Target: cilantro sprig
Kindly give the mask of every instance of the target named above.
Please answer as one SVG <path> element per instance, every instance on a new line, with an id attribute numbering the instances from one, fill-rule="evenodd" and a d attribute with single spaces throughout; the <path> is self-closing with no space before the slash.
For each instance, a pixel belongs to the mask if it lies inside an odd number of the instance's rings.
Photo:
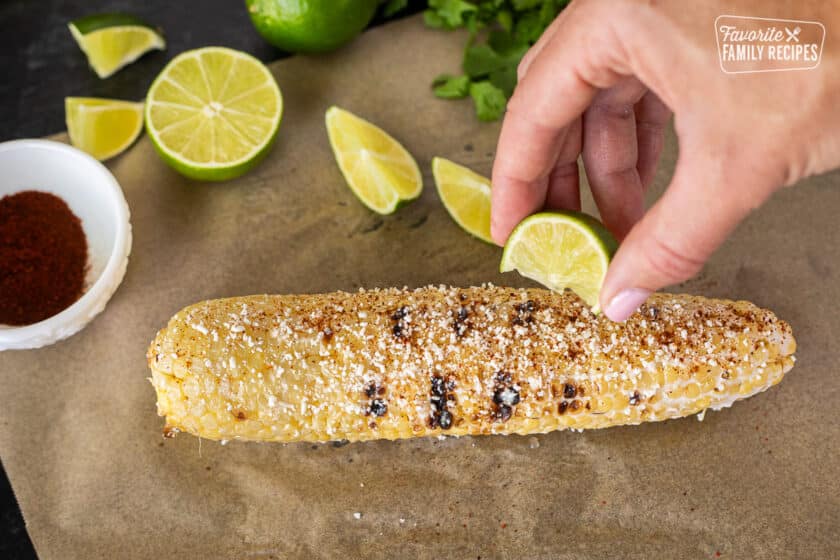
<path id="1" fill-rule="evenodd" d="M 465 50 L 462 65 L 462 75 L 455 76 L 443 74 L 434 79 L 432 85 L 436 96 L 447 99 L 472 98 L 478 118 L 483 121 L 495 121 L 501 117 L 517 81 L 517 67 L 528 48 L 536 42 L 546 28 L 570 0 L 429 0 L 429 8 L 423 13 L 426 26 L 446 30 L 465 28 L 470 31 Z"/>
<path id="2" fill-rule="evenodd" d="M 387 18 L 391 17 L 404 9 L 408 6 L 408 0 L 382 0 L 382 4 L 384 5 L 382 13 L 383 17 Z"/>

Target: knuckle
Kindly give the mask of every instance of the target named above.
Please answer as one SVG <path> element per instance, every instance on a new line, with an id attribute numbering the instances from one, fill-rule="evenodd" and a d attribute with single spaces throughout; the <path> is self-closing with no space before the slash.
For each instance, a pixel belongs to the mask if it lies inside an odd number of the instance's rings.
<path id="1" fill-rule="evenodd" d="M 816 174 L 821 171 L 816 163 L 818 151 L 806 142 L 802 143 L 784 146 L 775 146 L 766 150 L 761 159 L 764 165 L 762 171 L 766 176 L 763 181 L 768 195 L 778 188 L 785 186 L 791 186 L 802 179 Z"/>
<path id="2" fill-rule="evenodd" d="M 652 236 L 643 246 L 642 257 L 649 268 L 669 284 L 673 284 L 685 281 L 694 276 L 702 269 L 704 263 L 703 259 L 690 255 L 684 250 L 676 247 L 671 241 Z"/>
<path id="3" fill-rule="evenodd" d="M 640 151 L 644 150 L 646 154 L 654 163 L 664 148 L 664 134 L 662 130 L 650 129 L 639 129 L 637 132 L 637 139 Z"/>
<path id="4" fill-rule="evenodd" d="M 640 109 L 637 113 L 637 126 L 655 130 L 662 132 L 670 120 L 672 114 L 669 108 L 660 101 L 653 101 L 649 99 L 643 99 L 640 104 Z"/>
<path id="5" fill-rule="evenodd" d="M 538 124 L 531 117 L 530 107 L 527 101 L 523 99 L 524 95 L 522 89 L 516 88 L 507 103 L 505 114 L 505 119 L 519 119 L 529 123 Z"/>
<path id="6" fill-rule="evenodd" d="M 586 168 L 587 172 L 587 176 L 590 180 L 590 186 L 597 191 L 605 190 L 613 195 L 625 189 L 632 189 L 636 187 L 639 182 L 638 172 L 635 167 L 635 159 L 631 160 L 628 158 L 622 159 L 617 159 L 598 165 L 592 164 L 592 157 L 587 157 L 583 160 L 589 165 Z"/>
<path id="7" fill-rule="evenodd" d="M 542 162 L 539 158 L 529 157 L 529 153 L 506 151 L 500 151 L 496 157 L 493 168 L 493 177 L 494 183 L 499 180 L 514 184 L 529 184 L 545 178 L 550 170 L 545 168 L 547 164 Z"/>
<path id="8" fill-rule="evenodd" d="M 610 120 L 627 121 L 635 118 L 634 110 L 632 105 L 628 103 L 614 102 L 606 100 L 594 103 L 589 109 L 594 115 Z"/>
<path id="9" fill-rule="evenodd" d="M 534 50 L 532 46 L 532 48 L 528 50 L 519 63 L 517 67 L 517 80 L 521 81 L 525 75 L 530 64 L 534 56 L 533 54 Z"/>
<path id="10" fill-rule="evenodd" d="M 579 170 L 577 161 L 573 161 L 568 163 L 561 163 L 555 166 L 551 173 L 551 177 L 553 180 L 557 180 L 569 178 L 577 178 L 579 175 Z"/>
<path id="11" fill-rule="evenodd" d="M 667 123 L 667 119 L 663 120 L 645 119 L 636 119 L 636 127 L 639 134 L 649 136 L 653 138 L 659 138 L 663 137 L 665 130 L 665 126 Z"/>

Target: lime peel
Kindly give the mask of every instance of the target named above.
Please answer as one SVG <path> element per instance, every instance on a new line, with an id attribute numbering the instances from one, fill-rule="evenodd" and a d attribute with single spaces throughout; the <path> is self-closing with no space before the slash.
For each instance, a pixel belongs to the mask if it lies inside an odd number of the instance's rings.
<path id="1" fill-rule="evenodd" d="M 245 0 L 249 15 L 256 30 L 264 39 L 279 49 L 289 52 L 324 52 L 332 50 L 351 40 L 365 28 L 375 13 L 380 0 Z"/>

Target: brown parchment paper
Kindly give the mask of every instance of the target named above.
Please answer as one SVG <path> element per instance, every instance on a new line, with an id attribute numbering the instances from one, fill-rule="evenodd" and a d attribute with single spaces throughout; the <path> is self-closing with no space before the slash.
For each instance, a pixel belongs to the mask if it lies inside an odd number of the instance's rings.
<path id="1" fill-rule="evenodd" d="M 440 154 L 488 174 L 499 125 L 477 123 L 469 103 L 435 100 L 428 84 L 439 71 L 457 72 L 464 36 L 424 29 L 420 19 L 414 18 L 371 31 L 334 56 L 289 59 L 271 66 L 285 96 L 285 113 L 277 145 L 259 169 L 229 184 L 199 184 L 183 179 L 160 162 L 146 138 L 109 165 L 125 191 L 132 213 L 134 244 L 126 279 L 103 314 L 78 335 L 43 350 L 0 353 L 0 451 L 39 555 L 44 559 L 101 558 L 717 558 L 838 558 L 840 398 L 837 341 L 840 336 L 840 240 L 836 219 L 840 209 L 840 173 L 818 177 L 778 194 L 737 231 L 700 277 L 679 289 L 706 295 L 748 299 L 772 309 L 792 324 L 800 348 L 796 367 L 778 387 L 724 411 L 676 421 L 580 433 L 325 445 L 217 444 L 185 435 L 164 442 L 144 356 L 153 334 L 180 308 L 201 299 L 245 294 L 315 292 L 373 286 L 494 283 L 525 285 L 516 275 L 498 275 L 499 249 L 470 238 L 453 223 L 437 199 L 430 172 L 430 158 Z M 426 185 L 421 198 L 388 218 L 371 214 L 348 191 L 331 155 L 323 123 L 324 110 L 333 103 L 359 113 L 389 130 L 418 158 Z M 676 141 L 670 137 L 653 195 L 666 185 L 676 158 Z"/>

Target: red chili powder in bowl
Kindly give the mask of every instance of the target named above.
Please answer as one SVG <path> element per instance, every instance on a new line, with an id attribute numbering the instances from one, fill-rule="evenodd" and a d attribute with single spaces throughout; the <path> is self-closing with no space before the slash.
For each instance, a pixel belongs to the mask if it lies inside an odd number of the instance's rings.
<path id="1" fill-rule="evenodd" d="M 0 324 L 19 326 L 35 323 L 55 315 L 75 302 L 83 293 L 88 260 L 87 241 L 79 219 L 62 199 L 49 193 L 37 191 L 23 191 L 0 198 Z"/>

